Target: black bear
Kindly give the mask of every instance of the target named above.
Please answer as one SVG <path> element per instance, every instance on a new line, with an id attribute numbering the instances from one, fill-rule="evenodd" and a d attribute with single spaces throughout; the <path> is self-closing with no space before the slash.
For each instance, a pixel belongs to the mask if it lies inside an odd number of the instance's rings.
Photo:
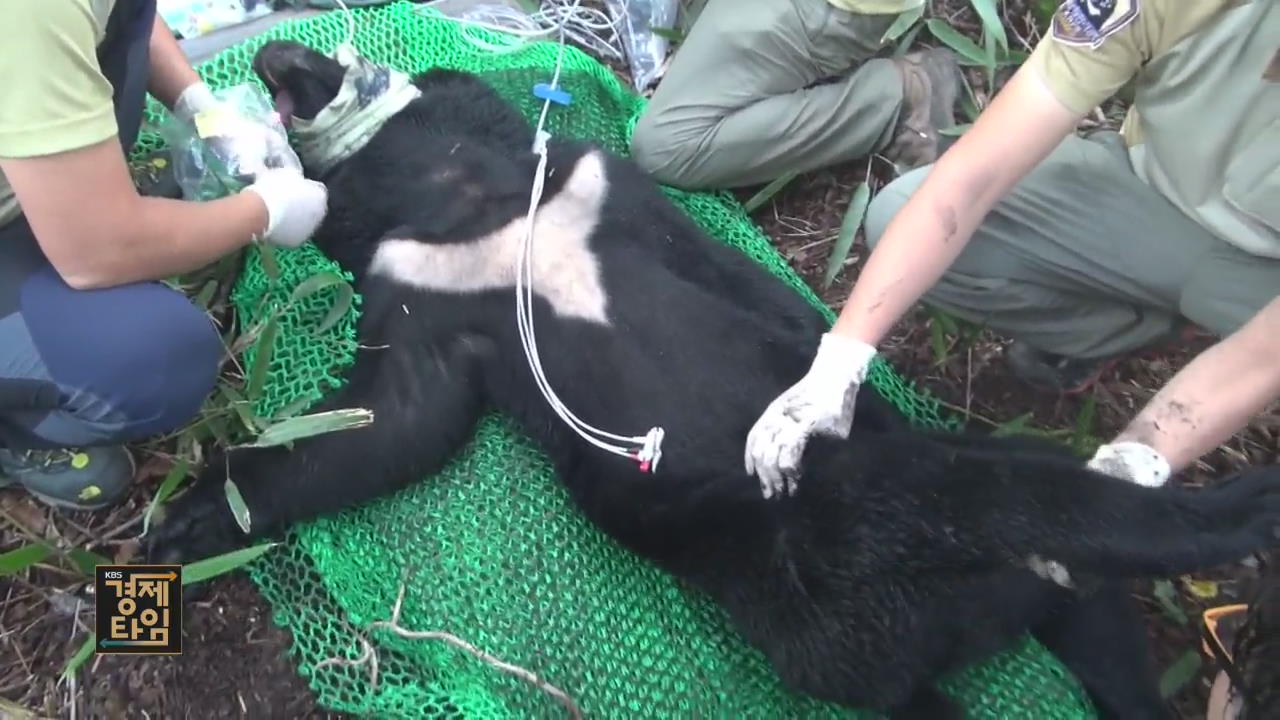
<path id="1" fill-rule="evenodd" d="M 376 414 L 370 426 L 298 441 L 293 449 L 244 449 L 216 458 L 153 533 L 151 556 L 173 562 L 201 557 L 245 543 L 223 496 L 221 479 L 230 472 L 251 511 L 252 537 L 273 535 L 292 523 L 384 495 L 437 472 L 465 442 L 485 407 L 506 412 L 545 451 L 581 512 L 618 543 L 715 599 L 790 688 L 828 701 L 932 720 L 961 715 L 934 684 L 944 674 L 991 656 L 1030 629 L 1077 674 L 1104 715 L 1128 720 L 1166 716 L 1146 661 L 1142 627 L 1121 583 L 1128 577 L 1168 575 L 1225 563 L 1278 543 L 1280 485 L 1274 472 L 1260 469 L 1203 490 L 1139 487 L 1087 471 L 1079 457 L 1029 441 L 912 430 L 875 391 L 863 391 L 851 438 L 811 440 L 797 494 L 768 500 L 744 467 L 745 436 L 766 405 L 805 373 L 825 326 L 824 318 L 795 292 L 743 254 L 706 235 L 628 160 L 586 143 L 553 138 L 547 146 L 546 183 L 532 230 L 532 314 L 542 374 L 567 411 L 594 427 L 635 437 L 658 425 L 665 431 L 656 468 L 593 445 L 577 435 L 544 395 L 521 339 L 514 292 L 537 160 L 531 124 L 477 76 L 438 68 L 410 78 L 347 55 L 344 62 L 290 42 L 269 42 L 255 57 L 255 70 L 299 131 L 299 151 L 308 174 L 328 183 L 331 210 L 313 240 L 353 274 L 365 300 L 358 330 L 363 347 L 344 386 L 322 408 L 363 407 Z M 1086 593 L 1064 588 L 1027 569 L 1033 557 L 1055 560 L 1096 585 Z"/>

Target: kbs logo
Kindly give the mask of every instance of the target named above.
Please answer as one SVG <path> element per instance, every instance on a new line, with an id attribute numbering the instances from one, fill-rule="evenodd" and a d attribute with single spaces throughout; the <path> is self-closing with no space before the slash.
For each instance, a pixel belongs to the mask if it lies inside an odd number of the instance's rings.
<path id="1" fill-rule="evenodd" d="M 95 579 L 97 644 L 94 652 L 102 654 L 181 654 L 181 565 L 98 565 Z"/>

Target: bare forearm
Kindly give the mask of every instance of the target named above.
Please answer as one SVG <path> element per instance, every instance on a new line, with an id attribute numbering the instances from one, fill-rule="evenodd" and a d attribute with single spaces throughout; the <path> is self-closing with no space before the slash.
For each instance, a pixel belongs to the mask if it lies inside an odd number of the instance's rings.
<path id="1" fill-rule="evenodd" d="M 1163 455 L 1173 472 L 1181 469 L 1222 443 L 1280 395 L 1280 298 L 1273 301 L 1243 327 L 1199 355 L 1161 389 L 1115 440 L 1143 443 Z"/>
<path id="2" fill-rule="evenodd" d="M 182 91 L 200 79 L 182 50 L 176 39 L 161 17 L 157 14 L 153 27 L 150 43 L 150 71 L 149 92 L 168 108 L 172 109 Z"/>
<path id="3" fill-rule="evenodd" d="M 866 264 L 832 331 L 874 346 L 878 344 L 897 321 L 938 280 L 958 256 L 988 212 L 1009 189 L 1057 146 L 1075 125 L 1079 116 L 1062 106 L 1034 76 L 1023 70 L 1003 89 L 970 130 L 937 161 L 924 182 L 887 227 L 883 237 Z"/>
<path id="4" fill-rule="evenodd" d="M 82 250 L 86 256 L 72 266 L 83 270 L 66 272 L 68 282 L 80 288 L 107 287 L 133 282 L 168 278 L 201 268 L 249 244 L 256 233 L 261 233 L 267 224 L 267 211 L 261 200 L 250 192 L 203 203 L 192 203 L 162 198 L 142 197 L 138 199 L 137 214 L 116 231 L 112 240 L 102 245 L 100 251 Z"/>
<path id="5" fill-rule="evenodd" d="M 878 344 L 903 314 L 939 279 L 965 246 L 993 201 L 982 199 L 977 185 L 965 174 L 970 171 L 953 155 L 940 160 L 924 183 L 889 224 L 881 241 L 869 258 L 832 331 L 874 346 Z"/>

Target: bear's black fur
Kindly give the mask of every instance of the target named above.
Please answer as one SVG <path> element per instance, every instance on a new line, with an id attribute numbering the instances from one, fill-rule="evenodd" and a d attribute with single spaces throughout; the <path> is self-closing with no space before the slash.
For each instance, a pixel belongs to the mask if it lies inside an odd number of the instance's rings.
<path id="1" fill-rule="evenodd" d="M 423 94 L 386 123 L 367 145 L 326 174 L 331 209 L 314 241 L 353 274 L 365 301 L 359 327 L 362 349 L 345 385 L 323 408 L 370 407 L 377 418 L 369 427 L 299 441 L 293 449 L 242 450 L 211 460 L 205 475 L 154 532 L 153 558 L 187 560 L 244 544 L 221 493 L 226 461 L 252 513 L 253 537 L 275 534 L 291 523 L 384 495 L 438 471 L 467 440 L 481 411 L 491 405 L 511 416 L 544 449 L 583 514 L 626 547 L 714 598 L 793 690 L 842 704 L 932 720 L 961 715 L 934 686 L 940 676 L 1000 652 L 1030 629 L 1080 677 L 1104 716 L 1130 720 L 1166 716 L 1145 658 L 1142 627 L 1121 583 L 1127 577 L 1169 575 L 1229 562 L 1275 543 L 1280 517 L 1280 485 L 1271 471 L 1254 471 L 1208 489 L 1144 488 L 1089 472 L 1073 454 L 1038 442 L 914 431 L 874 391 L 862 391 L 850 439 L 813 438 L 796 495 L 767 501 L 744 467 L 745 436 L 767 404 L 806 372 L 826 323 L 813 307 L 746 256 L 708 237 L 626 159 L 603 155 L 608 194 L 590 243 L 607 297 L 609 325 L 560 316 L 540 297 L 533 302 L 538 346 L 549 383 L 574 413 L 599 428 L 630 435 L 665 427 L 664 453 L 657 474 L 586 444 L 555 415 L 536 387 L 518 338 L 512 287 L 469 293 L 426 292 L 368 271 L 375 252 L 387 237 L 426 243 L 469 243 L 525 215 L 536 162 L 531 126 L 475 75 L 436 69 L 414 78 Z M 298 118 L 312 117 L 335 96 L 344 72 L 333 60 L 295 44 L 274 41 L 262 47 L 254 66 L 270 90 L 290 95 Z M 543 204 L 556 198 L 580 161 L 598 149 L 584 143 L 552 139 Z M 1032 555 L 1060 561 L 1079 577 L 1098 578 L 1098 587 L 1084 594 L 1064 589 L 1025 569 Z"/>

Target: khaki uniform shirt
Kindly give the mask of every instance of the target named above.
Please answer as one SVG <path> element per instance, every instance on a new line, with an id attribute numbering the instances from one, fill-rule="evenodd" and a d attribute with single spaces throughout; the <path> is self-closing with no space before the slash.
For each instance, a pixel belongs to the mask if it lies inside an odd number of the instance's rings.
<path id="1" fill-rule="evenodd" d="M 99 71 L 96 54 L 115 0 L 0 0 L 0 158 L 22 158 L 52 154 L 89 146 L 117 135 L 111 85 Z M 0 170 L 0 226 L 8 223 L 21 214 L 9 183 Z"/>
<path id="2" fill-rule="evenodd" d="M 1280 258 L 1280 1 L 1264 0 L 1069 0 L 1059 8 L 1047 33 L 1029 58 L 1028 65 L 1067 108 L 1085 114 L 1132 80 L 1136 99 L 1121 129 L 1137 174 L 1187 215 L 1225 241 L 1256 255 Z"/>

